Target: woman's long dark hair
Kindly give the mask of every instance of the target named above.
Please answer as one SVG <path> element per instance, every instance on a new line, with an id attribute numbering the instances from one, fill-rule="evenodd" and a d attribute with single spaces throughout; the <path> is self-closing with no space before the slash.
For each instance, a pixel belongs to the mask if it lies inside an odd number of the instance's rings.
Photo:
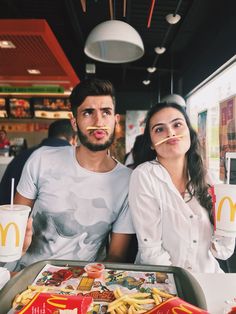
<path id="1" fill-rule="evenodd" d="M 140 149 L 140 153 L 137 157 L 135 166 L 144 162 L 153 160 L 156 158 L 156 154 L 155 150 L 151 149 L 150 124 L 150 120 L 154 114 L 160 111 L 165 108 L 174 108 L 181 112 L 185 119 L 187 125 L 189 129 L 190 135 L 191 144 L 189 149 L 187 153 L 187 167 L 190 179 L 187 183 L 186 187 L 191 199 L 194 195 L 198 199 L 199 203 L 211 214 L 212 206 L 212 201 L 211 197 L 208 192 L 209 186 L 206 181 L 206 172 L 201 155 L 201 148 L 199 140 L 197 134 L 191 125 L 190 121 L 188 117 L 184 108 L 174 103 L 158 103 L 149 110 L 146 117 L 146 124 L 142 141 L 142 144 Z"/>

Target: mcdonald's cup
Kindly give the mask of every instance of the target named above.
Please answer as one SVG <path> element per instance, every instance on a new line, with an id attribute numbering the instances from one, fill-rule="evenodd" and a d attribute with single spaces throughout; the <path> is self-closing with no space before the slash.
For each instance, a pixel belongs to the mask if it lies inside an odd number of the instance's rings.
<path id="1" fill-rule="evenodd" d="M 1 205 L 0 208 L 0 262 L 9 262 L 18 260 L 21 257 L 26 228 L 28 217 L 30 210 L 30 206 L 20 205 L 13 205 L 12 209 L 10 205 Z"/>
<path id="2" fill-rule="evenodd" d="M 214 186 L 215 190 L 216 203 L 215 204 L 215 233 L 219 235 L 232 237 L 236 236 L 236 185 L 222 184 L 218 184 Z"/>

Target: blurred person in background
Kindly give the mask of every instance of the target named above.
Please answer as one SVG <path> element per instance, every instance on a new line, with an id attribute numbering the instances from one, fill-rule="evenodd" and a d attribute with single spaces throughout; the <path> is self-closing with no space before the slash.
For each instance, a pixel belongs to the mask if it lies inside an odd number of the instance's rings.
<path id="1" fill-rule="evenodd" d="M 75 131 L 74 131 L 72 127 L 69 119 L 62 119 L 51 123 L 48 130 L 48 138 L 42 140 L 40 144 L 31 148 L 24 150 L 11 161 L 6 169 L 1 181 L 0 186 L 0 205 L 6 204 L 10 204 L 11 192 L 11 181 L 13 177 L 15 179 L 14 190 L 15 195 L 17 185 L 20 179 L 23 168 L 25 163 L 32 153 L 37 149 L 43 146 L 57 147 L 64 146 L 77 145 L 77 135 Z"/>
<path id="2" fill-rule="evenodd" d="M 110 81 L 92 78 L 82 81 L 73 89 L 70 99 L 73 115 L 71 122 L 74 130 L 77 131 L 80 142 L 79 147 L 66 147 L 58 149 L 46 147 L 42 147 L 33 153 L 26 163 L 18 185 L 14 203 L 27 205 L 32 208 L 33 226 L 33 235 L 31 244 L 25 255 L 19 260 L 14 270 L 19 270 L 30 264 L 43 259 L 53 258 L 58 259 L 92 261 L 99 259 L 101 250 L 107 245 L 107 239 L 110 238 L 106 259 L 113 262 L 126 262 L 129 251 L 129 245 L 134 233 L 128 205 L 128 187 L 131 170 L 112 158 L 107 152 L 115 137 L 115 127 L 119 120 L 119 115 L 115 114 L 115 104 L 114 89 Z"/>
<path id="3" fill-rule="evenodd" d="M 7 137 L 7 132 L 3 129 L 1 130 L 0 131 L 0 149 L 2 149 L 6 148 L 10 146 L 10 142 L 8 138 Z"/>

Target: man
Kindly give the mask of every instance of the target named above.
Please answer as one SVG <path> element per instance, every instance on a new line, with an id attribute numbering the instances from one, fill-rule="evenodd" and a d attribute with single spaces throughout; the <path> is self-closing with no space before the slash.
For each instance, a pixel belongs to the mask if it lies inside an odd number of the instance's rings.
<path id="1" fill-rule="evenodd" d="M 11 179 L 14 178 L 15 180 L 14 194 L 15 194 L 17 185 L 20 179 L 23 168 L 25 163 L 32 153 L 38 148 L 44 146 L 49 146 L 56 147 L 65 146 L 76 145 L 77 136 L 75 131 L 73 130 L 69 119 L 62 119 L 51 123 L 48 130 L 48 138 L 43 140 L 39 145 L 28 149 L 23 151 L 12 160 L 9 164 L 2 178 L 0 185 L 0 205 L 6 204 L 10 204 L 11 194 Z"/>
<path id="2" fill-rule="evenodd" d="M 129 211 L 127 198 L 130 170 L 111 157 L 107 152 L 114 139 L 115 127 L 119 120 L 119 116 L 115 114 L 114 91 L 110 81 L 94 79 L 89 79 L 83 81 L 73 89 L 70 99 L 73 115 L 71 121 L 73 128 L 77 130 L 81 145 L 76 148 L 69 147 L 54 149 L 42 147 L 31 156 L 25 165 L 15 198 L 15 203 L 28 205 L 33 208 L 33 221 L 34 233 L 31 244 L 28 250 L 18 263 L 16 270 L 36 261 L 49 258 L 92 261 L 98 258 L 99 250 L 105 245 L 108 235 L 111 233 L 107 260 L 116 262 L 125 261 L 131 237 L 134 232 Z"/>

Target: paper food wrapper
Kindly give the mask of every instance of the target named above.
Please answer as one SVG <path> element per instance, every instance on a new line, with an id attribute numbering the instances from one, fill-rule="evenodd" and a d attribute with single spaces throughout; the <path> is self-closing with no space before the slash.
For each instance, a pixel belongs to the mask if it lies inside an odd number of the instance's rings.
<path id="1" fill-rule="evenodd" d="M 186 313 L 191 314 L 210 314 L 207 311 L 199 308 L 186 302 L 180 298 L 176 297 L 174 297 L 154 307 L 154 308 L 144 314 L 182 314 Z"/>
<path id="2" fill-rule="evenodd" d="M 236 236 L 236 186 L 227 184 L 219 184 L 214 186 L 215 196 L 216 200 L 215 205 L 215 232 L 217 235 L 228 236 Z"/>
<path id="3" fill-rule="evenodd" d="M 33 299 L 24 308 L 19 311 L 14 312 L 20 314 L 60 314 L 86 314 L 89 310 L 92 305 L 93 301 L 92 297 L 83 296 L 67 295 L 48 293 L 37 293 Z"/>

